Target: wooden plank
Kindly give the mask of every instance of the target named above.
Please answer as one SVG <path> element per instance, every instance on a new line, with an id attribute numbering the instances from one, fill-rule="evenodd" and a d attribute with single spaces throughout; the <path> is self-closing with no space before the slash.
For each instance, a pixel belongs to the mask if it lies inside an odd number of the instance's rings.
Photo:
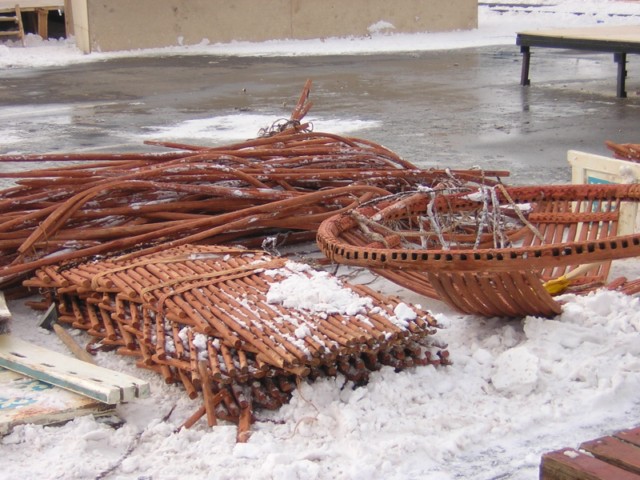
<path id="1" fill-rule="evenodd" d="M 0 336 L 0 366 L 4 367 L 22 374 L 72 391 L 109 404 L 113 404 L 130 401 L 137 397 L 141 398 L 146 397 L 150 394 L 149 383 L 134 377 L 81 361 L 26 342 L 7 334 Z"/>
<path id="2" fill-rule="evenodd" d="M 77 394 L 0 367 L 0 436 L 9 433 L 15 426 L 25 424 L 50 425 L 70 420 L 79 416 L 90 414 L 97 416 L 110 415 L 114 413 L 115 406 L 106 404 Z"/>
<path id="3" fill-rule="evenodd" d="M 4 294 L 1 290 L 0 293 L 0 321 L 3 320 L 7 320 L 11 319 L 11 313 L 7 305 Z"/>
<path id="4" fill-rule="evenodd" d="M 582 443 L 580 449 L 587 451 L 599 459 L 640 475 L 640 448 L 634 445 L 611 436 L 605 437 Z"/>
<path id="5" fill-rule="evenodd" d="M 640 447 L 640 426 L 635 428 L 626 430 L 618 432 L 614 436 L 620 439 L 633 444 Z"/>
<path id="6" fill-rule="evenodd" d="M 640 480 L 640 475 L 627 471 L 586 454 L 570 448 L 566 448 L 543 455 L 540 470 L 540 480 Z"/>
<path id="7" fill-rule="evenodd" d="M 65 344 L 71 353 L 78 359 L 88 363 L 95 364 L 95 360 L 93 359 L 92 355 L 80 346 L 73 338 L 66 329 L 57 323 L 54 323 L 52 327 L 53 330 L 61 341 Z"/>
<path id="8" fill-rule="evenodd" d="M 0 12 L 5 11 L 13 11 L 17 3 L 23 11 L 32 11 L 36 8 L 46 8 L 52 10 L 64 10 L 64 0 L 0 0 Z"/>
<path id="9" fill-rule="evenodd" d="M 574 150 L 568 150 L 567 155 L 568 162 L 571 166 L 573 184 L 624 183 L 640 182 L 640 163 L 633 162 Z M 621 202 L 618 235 L 628 235 L 640 230 L 640 211 L 636 202 Z M 624 177 L 620 172 L 624 172 Z"/>
<path id="10" fill-rule="evenodd" d="M 4 293 L 0 290 L 0 334 L 9 333 L 10 328 L 9 326 L 12 316 L 5 299 Z"/>
<path id="11" fill-rule="evenodd" d="M 598 26 L 594 27 L 568 28 L 518 32 L 516 36 L 516 44 L 523 47 L 537 47 L 556 48 L 615 53 L 640 53 L 640 25 L 606 27 Z"/>
<path id="12" fill-rule="evenodd" d="M 48 10 L 45 8 L 36 8 L 35 10 L 37 17 L 37 25 L 38 35 L 44 40 L 48 39 Z"/>

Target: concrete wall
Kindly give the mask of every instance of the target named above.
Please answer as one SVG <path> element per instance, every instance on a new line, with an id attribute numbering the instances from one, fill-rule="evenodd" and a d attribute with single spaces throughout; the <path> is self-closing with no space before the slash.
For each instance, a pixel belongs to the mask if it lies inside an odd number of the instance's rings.
<path id="1" fill-rule="evenodd" d="M 212 43 L 229 42 L 233 40 L 258 41 L 277 39 L 301 39 L 367 35 L 375 25 L 390 25 L 389 31 L 402 33 L 446 31 L 477 28 L 477 0 L 66 0 L 71 3 L 73 27 L 79 47 L 84 51 L 109 51 L 196 44 L 206 40 Z"/>

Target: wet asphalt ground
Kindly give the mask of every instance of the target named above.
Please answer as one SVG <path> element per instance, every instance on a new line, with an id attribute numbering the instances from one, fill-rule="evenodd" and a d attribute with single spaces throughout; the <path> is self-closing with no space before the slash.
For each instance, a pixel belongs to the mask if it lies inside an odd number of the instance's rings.
<path id="1" fill-rule="evenodd" d="M 307 79 L 313 79 L 311 116 L 322 118 L 349 119 L 377 122 L 377 127 L 358 131 L 352 135 L 381 143 L 422 167 L 467 168 L 474 166 L 512 171 L 508 183 L 521 184 L 570 182 L 570 171 L 565 157 L 569 148 L 608 155 L 604 142 L 633 143 L 640 142 L 640 63 L 637 56 L 629 55 L 626 99 L 616 98 L 616 67 L 612 55 L 560 50 L 532 49 L 531 87 L 520 87 L 521 54 L 515 45 L 460 50 L 348 56 L 277 57 L 238 57 L 180 56 L 118 59 L 56 68 L 0 71 L 0 153 L 16 152 L 27 153 L 93 151 L 149 151 L 138 135 L 152 127 L 167 126 L 187 120 L 244 112 L 288 117 Z M 210 144 L 200 139 L 190 142 L 200 145 Z"/>

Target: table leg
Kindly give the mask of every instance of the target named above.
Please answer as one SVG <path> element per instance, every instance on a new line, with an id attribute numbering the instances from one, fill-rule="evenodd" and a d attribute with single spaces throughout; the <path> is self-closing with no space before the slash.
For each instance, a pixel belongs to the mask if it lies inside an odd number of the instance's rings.
<path id="1" fill-rule="evenodd" d="M 37 21 L 38 35 L 46 40 L 48 37 L 48 9 L 36 8 L 37 16 Z"/>
<path id="2" fill-rule="evenodd" d="M 529 73 L 530 59 L 530 46 L 521 46 L 521 52 L 523 56 L 522 70 L 521 73 L 521 85 L 523 86 L 530 85 Z"/>
<path id="3" fill-rule="evenodd" d="M 626 55 L 625 51 L 620 53 L 614 53 L 614 61 L 618 64 L 617 73 L 617 98 L 626 98 L 627 96 L 625 88 L 625 82 L 627 73 L 626 68 Z"/>

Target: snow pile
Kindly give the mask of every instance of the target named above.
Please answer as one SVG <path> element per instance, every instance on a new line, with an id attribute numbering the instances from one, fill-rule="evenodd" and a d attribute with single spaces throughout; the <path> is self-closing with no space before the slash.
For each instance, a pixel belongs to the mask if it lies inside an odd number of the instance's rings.
<path id="1" fill-rule="evenodd" d="M 255 137 L 260 129 L 273 123 L 273 115 L 263 114 L 251 114 L 244 112 L 240 114 L 232 114 L 200 119 L 193 119 L 164 127 L 148 128 L 149 133 L 142 135 L 142 139 L 181 139 L 185 138 L 224 142 L 235 141 L 240 141 Z M 337 119 L 322 119 L 311 116 L 305 119 L 312 123 L 317 131 L 335 132 L 339 130 L 343 135 L 365 129 L 378 128 L 382 122 L 368 120 L 343 118 Z"/>
<path id="2" fill-rule="evenodd" d="M 373 373 L 367 386 L 355 388 L 340 377 L 301 384 L 290 403 L 276 412 L 260 412 L 249 444 L 235 444 L 235 426 L 224 425 L 209 429 L 200 423 L 190 431 L 173 431 L 194 408 L 179 387 L 165 385 L 153 375 L 137 370 L 126 360 L 105 352 L 98 357 L 99 364 L 147 378 L 152 384 L 153 397 L 117 408 L 128 424 L 114 431 L 87 417 L 60 427 L 21 426 L 1 441 L 7 479 L 17 476 L 51 478 L 90 478 L 117 462 L 131 446 L 135 446 L 113 478 L 131 479 L 144 478 L 380 478 L 391 479 L 424 478 L 444 479 L 465 478 L 536 478 L 541 453 L 636 425 L 640 408 L 640 346 L 640 299 L 604 291 L 584 297 L 565 296 L 564 313 L 553 319 L 530 318 L 511 322 L 445 313 L 436 314 L 442 327 L 437 336 L 449 344 L 453 365 L 446 367 L 421 367 L 397 373 L 388 367 Z M 34 328 L 31 320 L 30 335 L 46 343 L 48 333 Z M 173 408 L 173 412 L 166 422 L 161 418 Z"/>
<path id="3" fill-rule="evenodd" d="M 312 269 L 303 264 L 287 262 L 286 268 L 264 272 L 271 276 L 286 275 L 285 279 L 271 284 L 266 297 L 268 303 L 279 304 L 287 308 L 296 309 L 315 313 L 330 314 L 341 314 L 351 316 L 363 313 L 374 305 L 370 298 L 362 297 L 345 287 L 337 278 L 330 275 L 326 272 L 318 271 Z"/>

